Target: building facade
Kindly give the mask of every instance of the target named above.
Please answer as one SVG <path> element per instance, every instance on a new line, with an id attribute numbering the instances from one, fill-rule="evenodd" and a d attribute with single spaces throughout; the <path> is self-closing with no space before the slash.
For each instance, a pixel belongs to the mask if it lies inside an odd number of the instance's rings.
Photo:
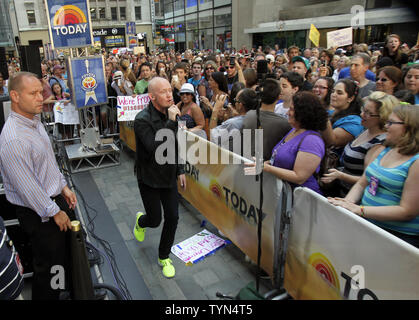
<path id="1" fill-rule="evenodd" d="M 114 47 L 123 47 L 127 46 L 127 40 L 125 36 L 125 27 L 127 22 L 135 22 L 136 26 L 136 32 L 146 34 L 150 40 L 147 44 L 149 47 L 153 45 L 152 36 L 152 25 L 150 0 L 89 0 L 90 14 L 92 23 L 94 39 L 96 45 L 100 45 L 108 50 Z M 13 2 L 11 9 L 16 18 L 19 32 L 20 45 L 36 45 L 40 47 L 50 42 L 48 30 L 47 16 L 45 7 L 44 0 L 12 0 Z"/>
<path id="2" fill-rule="evenodd" d="M 179 51 L 187 49 L 210 49 L 214 50 L 218 49 L 223 51 L 232 48 L 232 0 L 164 0 L 164 19 L 156 22 L 156 31 L 160 47 L 171 47 Z"/>
<path id="3" fill-rule="evenodd" d="M 273 46 L 277 44 L 283 49 L 295 44 L 301 48 L 314 47 L 309 38 L 310 25 L 314 24 L 320 33 L 320 47 L 327 47 L 327 32 L 346 27 L 354 27 L 353 38 L 354 43 L 368 43 L 383 42 L 388 34 L 394 33 L 399 34 L 402 40 L 411 46 L 416 44 L 419 29 L 418 18 L 413 8 L 407 7 L 407 1 L 395 0 L 267 0 L 233 0 L 232 5 L 233 19 L 233 47 L 250 46 Z"/>

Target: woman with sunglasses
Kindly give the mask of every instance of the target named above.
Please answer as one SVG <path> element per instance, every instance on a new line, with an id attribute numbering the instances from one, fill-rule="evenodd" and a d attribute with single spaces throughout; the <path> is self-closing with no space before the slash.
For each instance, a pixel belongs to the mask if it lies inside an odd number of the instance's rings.
<path id="1" fill-rule="evenodd" d="M 378 75 L 376 79 L 376 91 L 381 91 L 392 95 L 398 90 L 400 85 L 402 81 L 402 72 L 399 68 L 392 66 L 386 66 L 380 69 L 379 69 L 377 73 Z"/>
<path id="2" fill-rule="evenodd" d="M 341 206 L 366 219 L 419 249 L 419 207 L 417 185 L 419 178 L 419 155 L 419 108 L 408 104 L 403 104 L 395 107 L 386 123 L 387 135 L 385 143 L 386 148 L 382 151 L 378 150 L 372 156 L 373 161 L 366 169 L 363 175 L 353 187 L 345 198 L 328 198 L 329 202 L 337 206 Z"/>
<path id="3" fill-rule="evenodd" d="M 186 122 L 186 128 L 190 131 L 194 132 L 202 130 L 204 128 L 205 122 L 204 116 L 200 108 L 195 102 L 195 91 L 193 85 L 189 83 L 184 83 L 179 91 L 181 99 L 177 106 L 181 112 L 180 120 Z"/>
<path id="4" fill-rule="evenodd" d="M 382 92 L 376 91 L 364 99 L 364 104 L 361 110 L 362 126 L 367 129 L 362 133 L 353 141 L 347 144 L 344 149 L 342 156 L 340 160 L 343 167 L 341 170 L 335 169 L 331 169 L 321 178 L 321 182 L 328 184 L 339 179 L 339 188 L 340 196 L 345 196 L 353 185 L 360 179 L 365 169 L 371 160 L 371 155 L 378 149 L 383 149 L 382 144 L 386 137 L 385 124 L 394 107 L 400 103 L 394 96 Z"/>
<path id="5" fill-rule="evenodd" d="M 212 73 L 216 72 L 217 70 L 217 66 L 215 62 L 211 60 L 210 60 L 205 63 L 204 70 L 204 76 L 198 86 L 198 92 L 200 97 L 205 97 L 210 100 L 212 98 L 213 94 L 212 90 L 209 86 L 209 79 Z"/>

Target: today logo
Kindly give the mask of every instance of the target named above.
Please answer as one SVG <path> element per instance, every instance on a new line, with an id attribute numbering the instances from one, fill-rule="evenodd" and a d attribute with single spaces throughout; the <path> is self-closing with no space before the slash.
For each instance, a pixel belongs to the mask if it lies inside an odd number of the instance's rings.
<path id="1" fill-rule="evenodd" d="M 74 5 L 64 5 L 57 10 L 54 15 L 52 23 L 52 28 L 57 36 L 64 35 L 82 34 L 86 32 L 88 27 L 86 16 L 82 10 L 78 7 Z"/>

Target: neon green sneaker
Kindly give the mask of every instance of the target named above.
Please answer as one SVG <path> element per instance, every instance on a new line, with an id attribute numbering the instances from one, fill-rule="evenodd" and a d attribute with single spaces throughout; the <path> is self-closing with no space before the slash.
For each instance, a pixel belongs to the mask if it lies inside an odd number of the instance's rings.
<path id="1" fill-rule="evenodd" d="M 168 258 L 169 259 L 162 259 L 164 260 L 158 259 L 158 262 L 159 266 L 163 267 L 162 271 L 163 275 L 167 278 L 173 278 L 175 275 L 175 269 L 172 263 L 172 260 Z"/>
<path id="2" fill-rule="evenodd" d="M 145 214 L 142 212 L 138 212 L 136 216 L 135 226 L 134 227 L 133 232 L 135 237 L 137 241 L 142 242 L 144 241 L 145 233 L 146 229 L 145 228 L 141 228 L 138 224 L 138 221 L 141 216 Z"/>

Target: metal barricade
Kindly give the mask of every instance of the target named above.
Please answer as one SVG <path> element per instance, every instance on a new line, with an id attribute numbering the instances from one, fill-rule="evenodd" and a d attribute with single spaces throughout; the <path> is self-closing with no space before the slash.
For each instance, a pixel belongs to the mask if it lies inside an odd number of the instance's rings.
<path id="1" fill-rule="evenodd" d="M 121 143 L 120 141 L 119 126 L 117 119 L 116 101 L 116 97 L 109 97 L 109 104 L 77 110 L 70 116 L 66 109 L 71 107 L 62 103 L 56 104 L 51 112 L 42 112 L 42 120 L 45 127 L 51 138 L 53 146 L 57 156 L 65 159 L 71 172 L 79 172 L 94 169 L 112 166 L 120 164 L 119 159 Z M 70 117 L 73 124 L 66 124 Z"/>

